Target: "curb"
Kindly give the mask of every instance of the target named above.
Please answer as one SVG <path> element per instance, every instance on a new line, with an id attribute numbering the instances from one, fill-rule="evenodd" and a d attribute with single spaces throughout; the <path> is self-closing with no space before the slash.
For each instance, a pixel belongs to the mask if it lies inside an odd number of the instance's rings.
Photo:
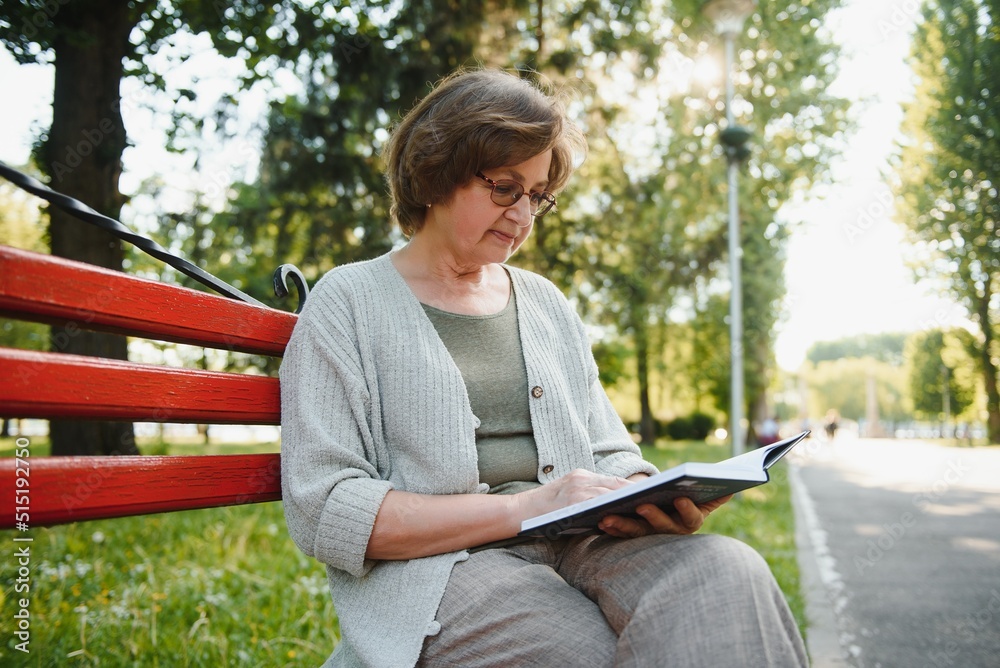
<path id="1" fill-rule="evenodd" d="M 840 579 L 832 568 L 832 559 L 826 545 L 825 532 L 820 528 L 814 505 L 799 474 L 799 465 L 790 460 L 788 469 L 795 523 L 795 536 L 800 574 L 800 585 L 805 601 L 807 623 L 806 644 L 811 663 L 816 668 L 847 668 L 851 665 L 841 644 L 833 601 L 836 597 L 832 590 Z M 824 580 L 823 572 L 827 573 L 828 582 Z M 827 564 L 826 570 L 821 566 L 821 562 Z"/>

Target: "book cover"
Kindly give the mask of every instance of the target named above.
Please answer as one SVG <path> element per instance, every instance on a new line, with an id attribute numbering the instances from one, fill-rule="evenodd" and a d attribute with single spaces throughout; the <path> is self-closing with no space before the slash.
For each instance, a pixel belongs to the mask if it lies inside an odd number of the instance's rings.
<path id="1" fill-rule="evenodd" d="M 688 462 L 614 491 L 524 521 L 518 536 L 551 538 L 593 532 L 602 518 L 612 514 L 638 518 L 634 511 L 637 506 L 651 503 L 672 513 L 675 498 L 687 497 L 699 504 L 766 483 L 769 479 L 768 469 L 810 433 L 806 430 L 798 435 L 717 463 Z"/>

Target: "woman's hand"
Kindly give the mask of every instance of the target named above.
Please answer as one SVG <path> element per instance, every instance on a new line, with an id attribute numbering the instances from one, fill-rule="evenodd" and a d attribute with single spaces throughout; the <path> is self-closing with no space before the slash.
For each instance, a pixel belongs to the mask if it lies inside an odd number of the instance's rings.
<path id="1" fill-rule="evenodd" d="M 598 474 L 579 468 L 552 482 L 514 496 L 518 503 L 518 515 L 523 519 L 543 514 L 627 486 L 647 475 L 637 474 L 627 479 Z M 636 510 L 642 519 L 629 518 L 617 515 L 608 516 L 601 521 L 599 528 L 610 535 L 621 538 L 633 538 L 655 533 L 676 534 L 691 534 L 699 530 L 709 514 L 731 499 L 733 495 L 729 495 L 698 506 L 688 498 L 677 498 L 674 504 L 676 515 L 669 514 L 653 504 L 640 505 Z"/>
<path id="2" fill-rule="evenodd" d="M 521 520 L 544 514 L 583 501 L 590 499 L 608 492 L 632 484 L 628 479 L 604 475 L 582 469 L 577 469 L 551 482 L 514 496 L 518 504 L 517 513 Z"/>
<path id="3" fill-rule="evenodd" d="M 688 498 L 679 498 L 675 500 L 676 518 L 652 504 L 639 505 L 636 510 L 642 519 L 634 519 L 615 515 L 604 518 L 598 527 L 610 535 L 622 538 L 635 538 L 655 533 L 674 534 L 692 534 L 700 529 L 708 515 L 731 499 L 733 495 L 729 495 L 698 506 Z"/>

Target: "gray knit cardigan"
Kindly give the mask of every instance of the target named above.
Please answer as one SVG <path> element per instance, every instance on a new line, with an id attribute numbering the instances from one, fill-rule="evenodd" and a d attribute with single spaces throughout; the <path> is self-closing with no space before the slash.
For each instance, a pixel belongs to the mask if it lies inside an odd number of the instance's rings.
<path id="1" fill-rule="evenodd" d="M 326 274 L 312 290 L 290 340 L 280 371 L 282 410 L 281 474 L 285 516 L 291 537 L 302 551 L 325 564 L 342 636 L 326 666 L 414 667 L 426 636 L 440 631 L 435 615 L 454 563 L 469 558 L 466 550 L 406 561 L 373 561 L 365 558 L 366 547 L 383 497 L 391 488 L 422 494 L 486 493 L 490 487 L 479 482 L 474 431 L 480 422 L 471 410 L 463 379 L 435 329 L 388 256 L 340 267 Z M 601 386 L 582 322 L 557 288 L 539 275 L 509 267 L 517 297 L 520 334 L 531 395 L 529 402 L 539 462 L 538 480 L 545 484 L 578 467 L 624 477 L 640 472 L 655 473 L 656 469 L 644 461 Z"/>

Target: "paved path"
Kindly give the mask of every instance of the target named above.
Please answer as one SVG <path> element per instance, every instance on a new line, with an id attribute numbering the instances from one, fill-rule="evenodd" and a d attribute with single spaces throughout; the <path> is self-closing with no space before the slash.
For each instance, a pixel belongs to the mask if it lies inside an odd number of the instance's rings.
<path id="1" fill-rule="evenodd" d="M 793 484 L 803 583 L 808 601 L 810 651 L 816 668 L 855 666 L 862 668 L 1000 667 L 1000 448 L 947 448 L 919 441 L 859 440 L 839 436 L 833 444 L 815 438 L 798 446 L 791 455 L 789 474 Z"/>

